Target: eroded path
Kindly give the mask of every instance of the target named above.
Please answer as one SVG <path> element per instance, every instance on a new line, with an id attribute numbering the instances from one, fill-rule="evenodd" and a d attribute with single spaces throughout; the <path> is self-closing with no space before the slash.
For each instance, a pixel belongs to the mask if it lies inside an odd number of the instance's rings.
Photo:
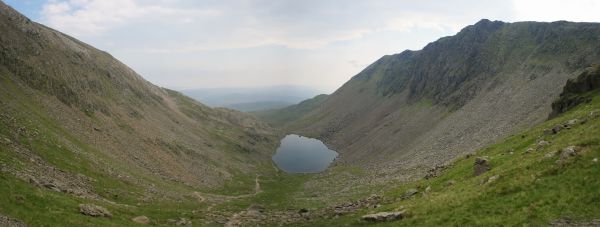
<path id="1" fill-rule="evenodd" d="M 228 195 L 223 195 L 206 193 L 198 192 L 193 192 L 192 195 L 197 199 L 199 203 L 208 203 L 207 211 L 210 211 L 216 205 L 227 202 L 232 200 L 245 198 L 254 196 L 262 192 L 259 180 L 260 175 L 256 175 L 255 179 L 255 183 L 254 192 L 252 193 L 245 194 L 232 196 Z"/>

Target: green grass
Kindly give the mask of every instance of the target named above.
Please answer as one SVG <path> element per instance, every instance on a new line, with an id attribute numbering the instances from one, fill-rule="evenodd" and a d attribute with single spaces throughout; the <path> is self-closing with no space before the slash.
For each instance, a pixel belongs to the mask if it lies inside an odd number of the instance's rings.
<path id="1" fill-rule="evenodd" d="M 543 226 L 555 220 L 565 217 L 575 220 L 583 221 L 600 218 L 600 163 L 592 161 L 600 156 L 600 117 L 590 118 L 587 122 L 562 131 L 555 135 L 544 135 L 543 130 L 571 119 L 583 119 L 588 117 L 591 111 L 600 111 L 600 93 L 596 92 L 592 103 L 583 105 L 557 118 L 544 123 L 530 130 L 511 136 L 502 142 L 485 148 L 468 158 L 458 158 L 442 176 L 427 180 L 423 180 L 389 189 L 385 196 L 389 198 L 400 198 L 408 188 L 418 188 L 422 193 L 426 187 L 431 186 L 431 192 L 425 194 L 421 193 L 410 199 L 394 202 L 373 210 L 366 210 L 334 220 L 321 220 L 307 224 L 320 226 L 335 225 L 366 225 L 358 217 L 367 213 L 397 210 L 402 208 L 408 210 L 408 218 L 400 221 L 384 223 L 379 225 L 410 226 L 511 226 L 520 225 Z M 548 154 L 554 154 L 571 144 L 580 147 L 579 155 L 564 162 L 556 163 L 560 156 L 544 157 Z M 480 156 L 487 156 L 492 166 L 491 170 L 479 176 L 473 176 L 473 167 L 474 159 Z M 540 139 L 550 141 L 551 145 L 529 154 L 525 153 L 526 148 L 535 146 Z M 499 176 L 497 180 L 490 183 L 482 183 L 492 176 Z M 450 180 L 457 182 L 450 187 L 445 184 Z"/>
<path id="2" fill-rule="evenodd" d="M 580 124 L 554 135 L 544 135 L 543 130 L 575 118 L 580 119 L 588 118 L 591 110 L 600 114 L 600 92 L 585 94 L 594 98 L 591 103 L 583 104 L 564 114 L 529 130 L 510 136 L 503 141 L 479 150 L 474 156 L 458 158 L 440 177 L 403 184 L 393 183 L 385 185 L 357 185 L 343 195 L 332 197 L 310 197 L 315 193 L 322 194 L 337 190 L 346 175 L 365 177 L 362 169 L 345 166 L 335 166 L 323 174 L 288 174 L 274 171 L 273 166 L 265 163 L 257 167 L 261 172 L 260 181 L 262 192 L 254 196 L 230 200 L 217 205 L 213 210 L 221 212 L 236 212 L 245 209 L 252 204 L 260 204 L 270 211 L 296 210 L 301 208 L 318 209 L 339 200 L 354 200 L 368 196 L 370 192 L 377 191 L 393 201 L 375 209 L 367 209 L 332 220 L 323 219 L 301 224 L 316 226 L 368 225 L 360 220 L 360 216 L 368 213 L 406 209 L 409 216 L 404 220 L 379 224 L 399 226 L 451 226 L 546 225 L 554 220 L 565 217 L 575 220 L 600 219 L 600 163 L 591 161 L 600 157 L 600 117 L 589 118 L 585 124 Z M 191 196 L 192 191 L 234 196 L 254 193 L 254 174 L 231 170 L 232 178 L 224 187 L 211 190 L 193 188 L 144 174 L 104 155 L 80 140 L 43 115 L 30 99 L 20 98 L 9 105 L 4 103 L 1 112 L 16 117 L 16 125 L 1 121 L 0 128 L 0 139 L 6 138 L 19 142 L 19 146 L 28 149 L 62 171 L 83 174 L 93 179 L 94 192 L 118 204 L 80 198 L 34 186 L 7 173 L 0 172 L 0 213 L 23 221 L 32 226 L 131 226 L 135 224 L 129 219 L 139 215 L 147 215 L 156 225 L 167 225 L 167 219 L 188 218 L 199 226 L 209 219 L 203 211 L 208 205 Z M 170 198 L 140 201 L 146 188 L 109 175 L 98 164 L 90 161 L 88 155 L 93 155 L 100 162 L 110 162 L 113 168 L 127 173 L 145 184 L 154 184 L 157 188 L 182 195 L 179 200 Z M 7 145 L 0 144 L 0 165 L 18 169 L 26 169 L 28 159 L 17 154 Z M 235 135 L 243 132 L 225 130 L 211 135 L 225 142 L 214 145 L 232 154 L 243 153 L 243 148 L 235 147 Z M 113 213 L 114 218 L 93 218 L 78 214 L 79 203 L 94 203 L 105 207 Z M 472 175 L 474 158 L 485 155 L 490 161 L 493 170 L 476 177 Z M 579 155 L 561 163 L 557 163 L 558 155 L 545 157 L 571 145 L 575 145 L 581 148 Z M 399 199 L 409 188 L 417 188 L 422 192 L 428 185 L 432 191 L 406 200 Z M 14 88 L 9 91 L 0 91 L 1 100 L 10 100 L 15 97 L 28 97 Z M 552 145 L 528 154 L 524 151 L 542 139 L 550 141 Z M 319 190 L 307 189 L 306 183 L 317 181 L 321 184 Z M 24 128 L 25 133 L 38 132 L 36 137 L 15 133 L 17 127 Z M 495 182 L 481 184 L 490 176 L 499 176 Z M 423 99 L 420 106 L 428 106 L 430 101 Z M 3 80 L 5 87 L 11 88 L 10 81 Z M 445 184 L 451 180 L 457 182 L 450 187 Z"/>

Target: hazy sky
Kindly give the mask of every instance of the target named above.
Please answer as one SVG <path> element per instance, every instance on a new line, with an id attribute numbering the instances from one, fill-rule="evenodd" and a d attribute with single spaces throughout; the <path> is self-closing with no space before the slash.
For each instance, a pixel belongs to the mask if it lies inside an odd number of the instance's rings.
<path id="1" fill-rule="evenodd" d="M 406 49 L 421 49 L 424 45 L 441 37 L 455 34 L 463 27 L 475 23 L 483 18 L 512 22 L 525 20 L 546 21 L 562 20 L 600 22 L 600 0 L 516 0 L 512 1 L 496 0 L 419 1 L 409 0 L 340 0 L 336 1 L 318 0 L 242 0 L 235 1 L 218 0 L 4 0 L 10 5 L 34 20 L 73 36 L 108 52 L 131 67 L 150 81 L 161 86 L 178 89 L 187 88 L 259 86 L 284 84 L 307 85 L 330 93 L 369 64 L 384 55 L 398 53 Z"/>

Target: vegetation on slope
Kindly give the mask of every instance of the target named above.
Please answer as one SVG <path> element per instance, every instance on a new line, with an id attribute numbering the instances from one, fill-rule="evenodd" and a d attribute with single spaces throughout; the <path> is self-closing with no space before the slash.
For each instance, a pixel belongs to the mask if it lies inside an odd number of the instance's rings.
<path id="1" fill-rule="evenodd" d="M 328 95 L 322 94 L 306 100 L 294 105 L 279 109 L 275 109 L 253 112 L 257 117 L 275 127 L 284 127 L 288 124 L 298 119 L 302 116 L 317 108 L 327 99 Z"/>
<path id="2" fill-rule="evenodd" d="M 474 151 L 524 129 L 529 128 L 546 120 L 552 103 L 559 95 L 566 81 L 577 76 L 585 67 L 600 61 L 600 42 L 596 41 L 600 33 L 600 23 L 577 23 L 561 21 L 548 23 L 536 22 L 523 22 L 507 23 L 496 21 L 483 20 L 463 29 L 455 35 L 441 38 L 416 51 L 405 51 L 398 54 L 385 56 L 366 68 L 328 97 L 320 107 L 302 116 L 286 127 L 292 132 L 321 139 L 341 154 L 345 162 L 362 166 L 373 171 L 376 177 L 393 178 L 403 175 L 407 177 L 417 177 L 429 167 L 446 163 L 457 157 Z"/>
<path id="3" fill-rule="evenodd" d="M 559 222 L 584 223 L 597 223 L 600 218 L 600 177 L 600 161 L 600 92 L 596 90 L 592 93 L 588 92 L 583 96 L 592 99 L 590 103 L 583 104 L 564 114 L 526 131 L 510 136 L 503 141 L 456 160 L 439 176 L 400 186 L 384 194 L 395 201 L 373 209 L 364 209 L 357 213 L 332 220 L 321 220 L 305 224 L 310 226 L 351 225 L 364 225 L 369 223 L 360 219 L 361 215 L 383 211 L 406 210 L 406 216 L 403 220 L 379 223 L 379 225 L 408 226 L 504 226 L 526 225 L 541 226 Z M 487 158 L 491 167 L 490 171 L 474 177 L 474 161 L 480 157 Z M 410 189 L 417 189 L 418 193 L 409 198 L 402 199 Z M 558 126 L 568 126 L 555 134 L 550 130 Z M 566 149 L 571 146 L 575 146 L 575 154 L 569 155 Z"/>

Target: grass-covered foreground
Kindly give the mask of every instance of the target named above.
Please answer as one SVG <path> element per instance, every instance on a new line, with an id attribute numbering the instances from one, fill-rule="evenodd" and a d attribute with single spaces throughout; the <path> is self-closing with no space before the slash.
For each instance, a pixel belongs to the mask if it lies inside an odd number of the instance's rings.
<path id="1" fill-rule="evenodd" d="M 337 226 L 344 225 L 361 225 L 370 224 L 359 219 L 361 215 L 383 211 L 406 210 L 406 218 L 397 221 L 377 223 L 381 225 L 408 226 L 513 226 L 518 225 L 545 226 L 557 221 L 568 221 L 578 223 L 589 223 L 600 218 L 600 131 L 600 93 L 587 94 L 593 98 L 591 103 L 582 104 L 573 110 L 527 131 L 511 136 L 503 141 L 478 151 L 474 154 L 458 159 L 438 177 L 425 179 L 389 190 L 384 196 L 397 200 L 375 209 L 369 209 L 335 219 L 312 222 L 305 225 Z M 474 177 L 474 162 L 477 157 L 486 157 L 492 167 L 488 172 Z M 563 124 L 576 118 L 578 122 L 569 128 L 561 130 L 556 134 L 543 133 L 557 124 Z M 576 155 L 561 158 L 562 150 L 569 146 L 576 146 Z M 400 199 L 409 189 L 418 189 L 419 193 L 407 199 Z M 541 146 L 537 145 L 542 140 L 548 141 L 551 145 Z"/>

